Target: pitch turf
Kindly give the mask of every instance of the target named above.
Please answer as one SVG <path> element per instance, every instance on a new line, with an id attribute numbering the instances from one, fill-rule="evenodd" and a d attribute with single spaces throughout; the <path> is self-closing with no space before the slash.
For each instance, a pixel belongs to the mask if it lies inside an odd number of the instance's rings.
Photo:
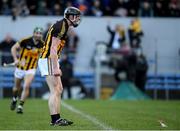
<path id="1" fill-rule="evenodd" d="M 147 129 L 151 130 L 154 129 L 158 130 L 163 129 L 171 130 L 172 129 L 180 130 L 180 101 L 108 101 L 98 100 L 100 101 L 92 100 L 66 100 L 65 102 L 70 105 L 82 112 L 91 116 L 95 118 L 106 126 L 110 127 L 114 129 Z M 62 129 L 67 130 L 76 130 L 95 129 L 99 130 L 104 128 L 96 124 L 80 115 L 75 113 L 68 110 L 64 107 L 62 107 L 62 112 L 63 116 L 61 116 L 76 122 L 72 125 L 67 127 L 53 127 L 49 126 L 50 119 L 49 116 L 47 101 L 38 99 L 28 99 L 24 107 L 24 115 L 17 114 L 13 111 L 10 111 L 9 107 L 10 99 L 0 99 L 0 130 L 6 130 L 4 129 L 15 130 L 22 130 L 20 129 L 29 130 L 39 130 L 43 129 L 50 130 L 58 130 Z M 164 128 L 160 126 L 159 120 L 161 120 L 169 127 L 164 127 Z"/>

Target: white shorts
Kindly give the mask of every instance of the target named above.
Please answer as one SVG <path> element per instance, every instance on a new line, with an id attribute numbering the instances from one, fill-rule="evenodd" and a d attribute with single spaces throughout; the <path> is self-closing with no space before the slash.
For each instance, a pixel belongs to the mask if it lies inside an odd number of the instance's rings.
<path id="1" fill-rule="evenodd" d="M 30 74 L 35 75 L 36 71 L 36 69 L 22 70 L 18 68 L 16 68 L 14 74 L 15 77 L 21 79 L 25 77 L 26 75 Z"/>
<path id="2" fill-rule="evenodd" d="M 38 62 L 38 66 L 41 73 L 41 76 L 45 76 L 50 75 L 60 76 L 61 75 L 61 71 L 60 71 L 58 59 L 54 59 L 50 58 L 52 59 L 48 58 L 39 58 Z"/>

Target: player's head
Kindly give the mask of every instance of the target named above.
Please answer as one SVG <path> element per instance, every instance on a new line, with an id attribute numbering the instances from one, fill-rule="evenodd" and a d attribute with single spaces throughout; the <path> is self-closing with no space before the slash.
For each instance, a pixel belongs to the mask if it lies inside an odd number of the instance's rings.
<path id="1" fill-rule="evenodd" d="M 72 7 L 67 7 L 64 12 L 64 18 L 68 19 L 72 24 L 75 28 L 76 27 L 80 24 L 81 20 L 81 12 L 78 8 Z"/>
<path id="2" fill-rule="evenodd" d="M 35 27 L 34 31 L 33 32 L 33 36 L 36 41 L 37 39 L 37 41 L 42 39 L 43 35 L 43 28 L 39 27 Z"/>

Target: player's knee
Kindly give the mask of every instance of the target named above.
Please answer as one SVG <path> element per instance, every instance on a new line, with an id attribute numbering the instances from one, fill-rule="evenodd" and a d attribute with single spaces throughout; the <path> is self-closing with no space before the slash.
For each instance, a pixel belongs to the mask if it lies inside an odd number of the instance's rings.
<path id="1" fill-rule="evenodd" d="M 30 90 L 27 88 L 22 89 L 27 92 Z"/>
<path id="2" fill-rule="evenodd" d="M 60 86 L 59 91 L 61 95 L 63 91 L 63 87 Z"/>
<path id="3" fill-rule="evenodd" d="M 63 88 L 61 86 L 57 86 L 56 88 L 56 92 L 58 95 L 62 94 Z"/>
<path id="4" fill-rule="evenodd" d="M 62 86 L 60 84 L 56 83 L 55 82 L 54 87 L 55 92 L 57 92 L 61 94 L 63 90 Z"/>
<path id="5" fill-rule="evenodd" d="M 54 92 L 54 94 L 58 99 L 60 97 L 60 93 L 58 92 Z"/>
<path id="6" fill-rule="evenodd" d="M 24 89 L 25 91 L 29 91 L 30 85 L 28 84 L 29 85 L 24 85 Z"/>
<path id="7" fill-rule="evenodd" d="M 59 96 L 63 93 L 62 92 L 63 89 L 58 86 L 57 87 L 56 86 L 53 92 L 53 94 L 57 97 L 61 97 Z"/>
<path id="8" fill-rule="evenodd" d="M 25 88 L 29 88 L 30 86 L 29 82 L 28 84 L 25 84 L 24 86 Z"/>
<path id="9" fill-rule="evenodd" d="M 54 91 L 52 95 L 55 97 L 59 98 L 60 96 L 60 92 L 58 91 Z"/>

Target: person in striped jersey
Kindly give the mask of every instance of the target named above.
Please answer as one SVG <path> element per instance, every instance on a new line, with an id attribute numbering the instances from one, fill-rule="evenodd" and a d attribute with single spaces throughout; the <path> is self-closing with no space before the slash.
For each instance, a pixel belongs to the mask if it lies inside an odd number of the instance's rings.
<path id="1" fill-rule="evenodd" d="M 11 110 L 15 110 L 18 98 L 18 96 L 20 96 L 20 100 L 19 104 L 17 108 L 17 113 L 23 113 L 23 106 L 25 101 L 29 94 L 29 89 L 32 82 L 34 78 L 36 71 L 38 60 L 39 56 L 42 51 L 42 48 L 44 44 L 44 40 L 43 42 L 42 37 L 43 30 L 41 27 L 37 27 L 34 29 L 33 36 L 28 37 L 23 39 L 15 44 L 11 49 L 12 57 L 13 55 L 14 62 L 16 66 L 14 74 L 15 80 L 14 78 L 13 96 L 12 101 L 10 107 Z M 21 94 L 21 84 L 24 79 L 23 89 Z"/>
<path id="2" fill-rule="evenodd" d="M 66 119 L 62 119 L 60 115 L 60 108 L 61 96 L 63 89 L 61 78 L 62 73 L 59 67 L 59 63 L 58 60 L 60 56 L 60 54 L 62 50 L 65 45 L 67 34 L 69 27 L 76 27 L 80 24 L 81 18 L 81 14 L 80 10 L 74 7 L 67 7 L 64 12 L 64 18 L 61 20 L 52 25 L 49 30 L 46 37 L 45 42 L 42 53 L 39 59 L 38 64 L 41 74 L 41 75 L 46 77 L 46 81 L 48 85 L 50 91 L 50 95 L 48 103 L 49 103 L 49 109 L 51 118 L 51 122 L 50 125 L 67 126 L 72 124 L 73 122 Z"/>

